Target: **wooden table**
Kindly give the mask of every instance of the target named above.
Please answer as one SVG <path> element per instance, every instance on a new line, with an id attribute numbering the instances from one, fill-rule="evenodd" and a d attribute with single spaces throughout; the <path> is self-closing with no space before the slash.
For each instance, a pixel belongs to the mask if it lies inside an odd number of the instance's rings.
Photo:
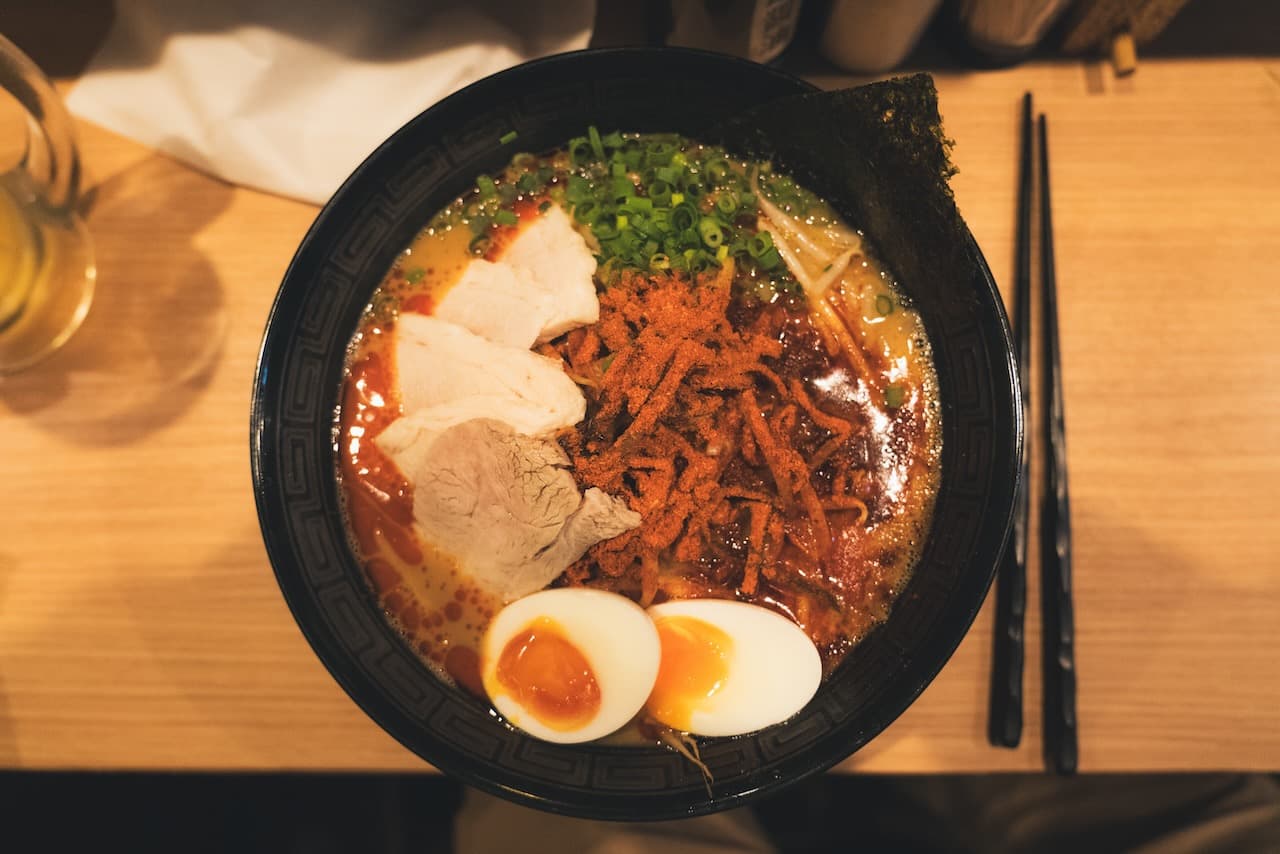
<path id="1" fill-rule="evenodd" d="M 1280 769 L 1280 238 L 1280 61 L 1149 61 L 1127 82 L 1081 63 L 1031 65 L 1010 71 L 944 75 L 938 81 L 947 130 L 956 140 L 956 197 L 1003 287 L 1011 284 L 1017 101 L 1027 88 L 1050 115 L 1075 548 L 1082 770 Z M 248 408 L 253 367 L 268 305 L 316 208 L 227 185 L 99 128 L 82 123 L 78 130 L 94 199 L 89 222 L 97 244 L 101 286 L 86 325 L 62 352 L 28 373 L 0 382 L 0 497 L 0 766 L 30 768 L 231 769 L 422 769 L 426 766 L 365 717 L 323 669 L 292 622 L 268 565 L 255 518 L 248 463 Z M 993 750 L 984 737 L 992 618 L 988 606 L 941 675 L 902 719 L 842 767 L 881 773 L 1040 769 L 1038 639 L 1034 604 L 1029 615 L 1027 729 L 1019 751 Z"/>

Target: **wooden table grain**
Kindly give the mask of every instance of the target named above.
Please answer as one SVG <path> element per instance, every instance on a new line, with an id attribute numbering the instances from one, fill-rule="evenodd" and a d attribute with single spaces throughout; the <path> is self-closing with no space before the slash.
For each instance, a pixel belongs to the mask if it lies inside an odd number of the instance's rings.
<path id="1" fill-rule="evenodd" d="M 1073 492 L 1082 770 L 1280 769 L 1280 299 L 1280 61 L 1240 58 L 1144 62 L 1136 76 L 1119 82 L 1098 66 L 1076 62 L 938 76 L 942 110 L 959 171 L 956 198 L 1007 294 L 1011 283 L 1017 102 L 1027 88 L 1050 117 L 1071 486 Z M 415 770 L 427 766 L 369 721 L 328 675 L 295 627 L 272 576 L 257 529 L 248 465 L 248 411 L 253 367 L 267 310 L 287 264 L 317 209 L 218 181 L 107 131 L 82 123 L 78 127 L 93 200 L 89 220 L 98 252 L 100 287 L 86 325 L 61 353 L 26 373 L 0 381 L 0 766 L 14 768 Z M 992 749 L 984 738 L 992 614 L 987 607 L 944 671 L 904 716 L 842 768 L 880 773 L 1040 769 L 1037 608 L 1028 614 L 1027 731 L 1018 751 Z"/>

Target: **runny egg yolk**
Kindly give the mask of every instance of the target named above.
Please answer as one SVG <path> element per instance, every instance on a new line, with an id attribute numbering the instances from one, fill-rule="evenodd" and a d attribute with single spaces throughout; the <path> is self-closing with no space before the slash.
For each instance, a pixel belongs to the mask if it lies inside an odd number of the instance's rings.
<path id="1" fill-rule="evenodd" d="M 659 722 L 679 730 L 691 730 L 693 713 L 708 707 L 727 679 L 733 650 L 733 639 L 720 628 L 703 620 L 686 616 L 672 616 L 655 620 L 660 641 L 661 655 L 657 679 L 646 705 L 649 714 Z"/>
<path id="2" fill-rule="evenodd" d="M 501 688 L 513 696 L 520 706 L 545 726 L 560 731 L 574 730 L 590 722 L 601 708 L 601 691 L 587 657 L 568 639 L 556 621 L 540 616 L 514 635 L 502 650 L 496 666 L 496 679 Z"/>

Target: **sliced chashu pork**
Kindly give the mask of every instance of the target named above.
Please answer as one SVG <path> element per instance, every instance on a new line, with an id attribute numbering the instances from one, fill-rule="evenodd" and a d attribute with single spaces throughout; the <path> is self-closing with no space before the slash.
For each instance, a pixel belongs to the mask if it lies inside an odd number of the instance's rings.
<path id="1" fill-rule="evenodd" d="M 471 261 L 434 309 L 433 316 L 457 324 L 492 342 L 525 349 L 531 348 L 537 341 L 552 313 L 549 296 L 539 288 L 529 273 L 506 264 L 477 259 Z"/>
<path id="2" fill-rule="evenodd" d="M 457 324 L 493 342 L 527 348 L 577 327 L 598 321 L 599 307 L 593 276 L 597 264 L 583 237 L 575 230 L 563 210 L 553 205 L 522 228 L 496 261 L 472 260 L 434 309 L 434 316 Z"/>
<path id="3" fill-rule="evenodd" d="M 505 421 L 504 412 L 508 407 L 535 422 L 511 423 L 517 429 L 538 428 L 533 432 L 547 432 L 574 425 L 585 416 L 585 400 L 580 390 L 566 374 L 559 362 L 522 348 L 496 344 L 458 325 L 430 316 L 404 312 L 397 320 L 395 352 L 403 410 L 407 415 L 445 405 L 468 408 L 469 418 L 488 417 Z"/>
<path id="4" fill-rule="evenodd" d="M 501 416 L 499 420 L 512 428 L 515 432 L 531 436 L 545 436 L 562 426 L 558 414 L 541 405 L 512 397 L 473 396 L 420 410 L 399 418 L 387 426 L 374 440 L 379 448 L 393 460 L 402 473 L 417 472 L 432 441 L 442 432 L 448 428 L 479 417 Z"/>
<path id="5" fill-rule="evenodd" d="M 428 541 L 455 557 L 477 584 L 507 602 L 545 587 L 595 543 L 639 526 L 641 517 L 622 501 L 593 488 L 581 495 L 568 469 L 569 459 L 554 440 L 520 435 L 503 422 L 478 418 L 441 431 L 430 443 L 414 471 L 406 473 L 414 485 L 414 515 Z"/>
<path id="6" fill-rule="evenodd" d="M 559 206 L 553 204 L 538 216 L 534 222 L 521 228 L 516 237 L 501 255 L 499 261 L 526 273 L 533 284 L 549 299 L 538 340 L 547 341 L 577 327 L 594 323 L 599 320 L 599 304 L 593 279 L 597 264 L 583 237 L 575 230 L 568 216 Z"/>

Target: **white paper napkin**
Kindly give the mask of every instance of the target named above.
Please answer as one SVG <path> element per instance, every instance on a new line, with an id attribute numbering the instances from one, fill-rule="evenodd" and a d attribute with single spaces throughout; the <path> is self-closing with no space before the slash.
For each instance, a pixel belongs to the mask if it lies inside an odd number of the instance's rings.
<path id="1" fill-rule="evenodd" d="M 72 112 L 232 182 L 315 203 L 323 203 L 361 160 L 392 132 L 428 106 L 477 79 L 532 58 L 587 46 L 594 17 L 594 1 L 468 0 L 464 3 L 428 0 L 118 0 L 115 23 L 104 44 L 67 100 Z"/>

